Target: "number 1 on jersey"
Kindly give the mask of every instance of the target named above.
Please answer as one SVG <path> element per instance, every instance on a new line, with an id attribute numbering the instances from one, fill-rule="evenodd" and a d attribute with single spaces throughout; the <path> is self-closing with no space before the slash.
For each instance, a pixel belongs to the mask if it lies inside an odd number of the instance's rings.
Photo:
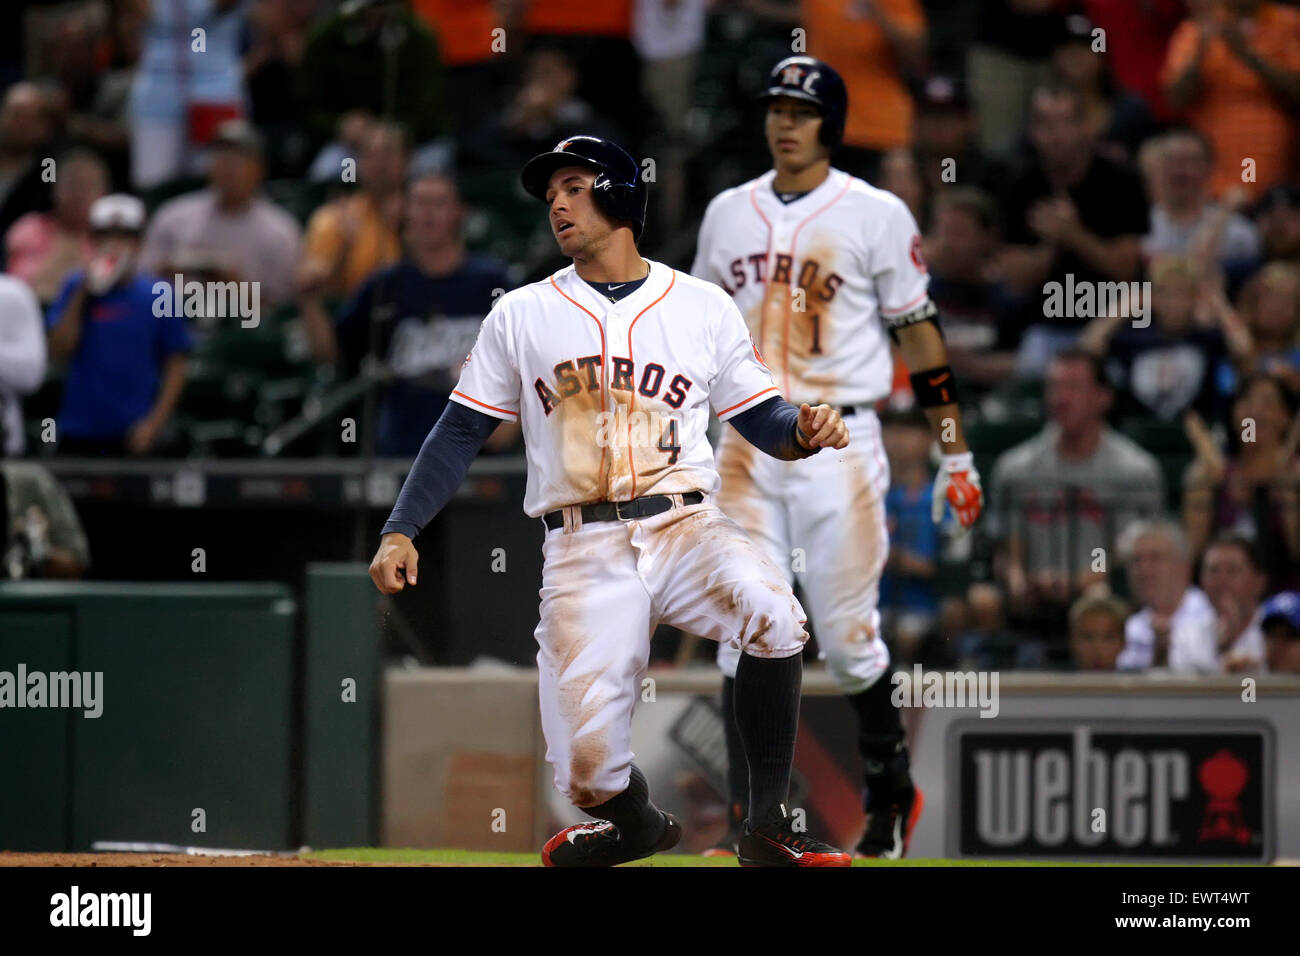
<path id="1" fill-rule="evenodd" d="M 669 418 L 667 426 L 657 446 L 660 450 L 669 453 L 668 464 L 673 465 L 677 463 L 681 450 L 680 442 L 678 437 L 677 422 L 676 418 Z"/>

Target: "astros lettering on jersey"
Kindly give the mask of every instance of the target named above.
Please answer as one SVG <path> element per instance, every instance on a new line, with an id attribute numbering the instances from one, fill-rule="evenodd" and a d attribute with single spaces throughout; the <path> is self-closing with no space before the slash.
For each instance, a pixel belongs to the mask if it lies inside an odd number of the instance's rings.
<path id="1" fill-rule="evenodd" d="M 692 274 L 717 283 L 732 295 L 784 395 L 792 403 L 823 401 L 833 405 L 856 405 L 877 401 L 889 393 L 893 372 L 887 329 L 934 313 L 928 294 L 928 274 L 920 252 L 920 233 L 908 208 L 898 197 L 834 168 L 820 185 L 793 204 L 783 204 L 772 189 L 775 170 L 717 195 L 706 210 Z"/>
<path id="2" fill-rule="evenodd" d="M 484 321 L 451 399 L 475 410 L 523 425 L 529 466 L 524 511 L 534 517 L 571 504 L 694 491 L 715 492 L 719 483 L 706 433 L 710 407 L 723 421 L 779 394 L 771 373 L 761 360 L 735 303 L 717 286 L 646 259 L 651 271 L 641 287 L 615 304 L 595 291 L 569 266 L 548 278 L 503 295 Z"/>

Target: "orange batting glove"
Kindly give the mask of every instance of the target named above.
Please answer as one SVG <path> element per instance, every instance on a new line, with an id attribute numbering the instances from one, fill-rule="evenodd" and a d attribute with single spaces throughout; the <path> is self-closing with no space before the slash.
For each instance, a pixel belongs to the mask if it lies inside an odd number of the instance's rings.
<path id="1" fill-rule="evenodd" d="M 973 463 L 973 455 L 969 452 L 943 455 L 941 466 L 934 483 L 932 502 L 932 520 L 937 524 L 942 522 L 945 504 L 950 504 L 963 529 L 969 529 L 981 514 L 983 506 L 983 494 L 979 475 Z"/>

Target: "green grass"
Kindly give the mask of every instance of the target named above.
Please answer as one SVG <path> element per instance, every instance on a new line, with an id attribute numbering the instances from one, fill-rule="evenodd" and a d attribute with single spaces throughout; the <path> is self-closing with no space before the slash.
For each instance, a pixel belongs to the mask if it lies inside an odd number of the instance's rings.
<path id="1" fill-rule="evenodd" d="M 484 866 L 541 866 L 538 853 L 507 853 L 461 850 L 433 850 L 366 848 L 341 848 L 315 851 L 304 855 L 310 858 L 328 861 L 397 865 Z M 1132 864 L 1061 863 L 1049 861 L 1000 861 L 928 859 L 907 859 L 901 861 L 855 860 L 853 866 L 964 867 L 1081 866 L 1128 865 Z M 631 866 L 694 867 L 701 866 L 737 866 L 735 859 L 668 853 L 631 864 Z"/>

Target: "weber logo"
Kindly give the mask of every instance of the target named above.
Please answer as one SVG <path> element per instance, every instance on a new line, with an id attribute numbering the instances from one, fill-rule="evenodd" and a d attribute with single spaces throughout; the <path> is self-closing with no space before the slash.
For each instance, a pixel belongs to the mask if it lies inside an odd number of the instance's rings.
<path id="1" fill-rule="evenodd" d="M 960 856 L 1146 857 L 1267 859 L 1271 852 L 1270 804 L 1272 788 L 1267 728 L 1248 722 L 1224 722 L 1212 726 L 1163 724 L 1134 731 L 1097 721 L 1065 721 L 1012 725 L 988 733 L 986 724 L 962 721 L 950 737 L 950 767 L 955 764 L 958 802 L 950 822 Z"/>

